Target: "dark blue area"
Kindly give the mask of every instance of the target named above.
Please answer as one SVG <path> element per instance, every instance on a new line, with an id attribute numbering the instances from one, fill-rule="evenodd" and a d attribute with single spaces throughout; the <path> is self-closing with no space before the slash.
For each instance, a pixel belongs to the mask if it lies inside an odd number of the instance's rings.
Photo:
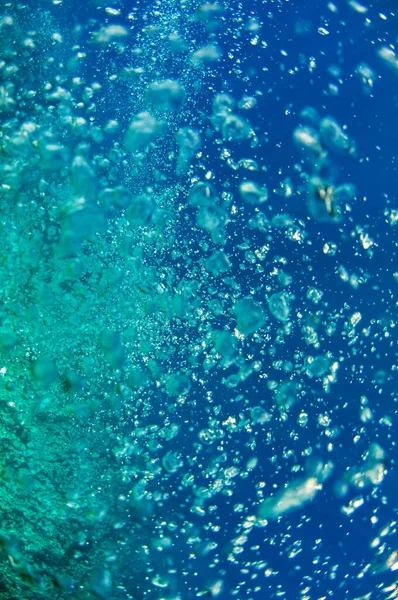
<path id="1" fill-rule="evenodd" d="M 268 143 L 260 145 L 259 161 L 267 165 L 266 182 L 270 189 L 277 188 L 281 179 L 278 170 L 298 184 L 293 167 L 301 158 L 291 139 L 292 130 L 300 123 L 299 113 L 306 106 L 314 106 L 322 116 L 331 115 L 341 124 L 347 125 L 349 134 L 357 142 L 357 157 L 335 157 L 339 182 L 352 182 L 358 187 L 357 200 L 353 202 L 350 223 L 339 226 L 308 221 L 304 199 L 296 194 L 292 198 L 270 197 L 275 212 L 286 212 L 306 222 L 306 230 L 313 245 L 304 249 L 312 266 L 311 276 L 300 264 L 302 249 L 281 240 L 274 245 L 274 255 L 280 253 L 296 266 L 291 291 L 300 295 L 300 288 L 313 284 L 327 294 L 329 311 L 342 307 L 342 297 L 349 308 L 347 315 L 360 310 L 364 322 L 394 319 L 392 297 L 396 284 L 392 276 L 396 262 L 396 238 L 382 211 L 389 206 L 386 197 L 396 204 L 396 150 L 398 77 L 376 54 L 376 47 L 394 40 L 393 18 L 386 22 L 379 18 L 378 12 L 393 7 L 384 2 L 369 11 L 370 25 L 365 24 L 364 17 L 339 1 L 337 14 L 332 14 L 323 2 L 281 2 L 280 9 L 269 3 L 253 3 L 242 9 L 259 15 L 263 23 L 260 38 L 268 42 L 265 50 L 246 45 L 241 61 L 243 72 L 250 67 L 258 72 L 251 79 L 226 75 L 221 64 L 220 80 L 228 82 L 221 88 L 238 98 L 259 88 L 263 93 L 251 121 L 260 136 L 266 131 Z M 354 358 L 337 334 L 329 340 L 327 349 L 337 356 L 347 353 L 349 357 L 341 366 L 337 382 L 325 399 L 329 411 L 338 406 L 336 419 L 340 430 L 331 458 L 335 464 L 335 472 L 315 501 L 296 513 L 289 514 L 252 533 L 247 547 L 259 545 L 258 551 L 247 550 L 237 558 L 241 567 L 247 561 L 264 560 L 279 574 L 259 583 L 261 591 L 248 597 L 274 597 L 279 584 L 288 598 L 299 598 L 298 590 L 304 588 L 306 579 L 311 588 L 310 597 L 352 598 L 370 593 L 372 598 L 384 597 L 379 587 L 395 582 L 394 572 L 378 571 L 375 551 L 368 546 L 380 527 L 371 525 L 370 517 L 376 513 L 380 525 L 394 519 L 397 494 L 396 477 L 397 449 L 389 429 L 378 422 L 385 413 L 393 418 L 395 385 L 391 378 L 378 389 L 374 382 L 375 371 L 382 369 L 389 373 L 396 358 L 394 331 L 390 339 L 377 341 L 377 352 L 362 351 Z M 220 501 L 217 519 L 228 529 L 232 503 L 254 501 L 254 484 L 261 474 L 263 480 L 282 486 L 290 476 L 283 466 L 277 475 L 268 458 L 290 443 L 291 426 L 298 414 L 293 410 L 294 415 L 285 428 L 272 421 L 274 444 L 264 445 L 258 470 L 236 489 L 232 502 Z M 343 498 L 335 497 L 334 484 L 347 468 L 361 463 L 361 457 L 375 440 L 386 450 L 388 474 L 379 489 L 352 490 Z M 310 415 L 309 431 L 293 444 L 298 457 L 308 441 L 316 447 L 322 432 L 310 413 L 317 415 L 316 398 L 323 395 L 318 383 L 314 383 L 313 394 L 308 393 L 302 406 Z M 366 395 L 377 416 L 356 446 L 352 440 L 359 427 L 359 398 Z M 372 259 L 357 251 L 350 234 L 356 224 L 363 226 L 377 243 Z M 369 281 L 355 290 L 336 277 L 335 270 L 342 262 L 350 273 L 362 268 L 369 274 Z M 373 94 L 365 94 L 355 70 L 361 61 L 367 63 L 377 74 Z M 240 391 L 255 405 L 269 395 L 270 407 L 274 402 L 269 392 L 249 379 Z M 228 598 L 236 585 L 246 579 L 239 567 L 226 564 L 226 589 L 222 597 Z M 342 83 L 336 96 L 328 94 L 328 84 L 337 80 L 327 73 L 331 64 L 340 66 Z M 362 493 L 366 503 L 350 517 L 341 513 L 341 506 Z M 287 558 L 285 535 L 292 542 L 297 538 L 302 539 L 302 552 L 294 559 Z M 316 68 L 312 74 L 305 66 L 289 77 L 280 67 L 293 68 L 312 56 L 316 58 Z M 339 250 L 335 258 L 324 257 L 322 243 L 333 240 L 338 243 Z M 216 389 L 218 403 L 224 403 L 227 416 L 230 394 L 220 387 Z M 305 35 L 296 35 L 295 28 L 305 18 L 312 29 Z M 316 28 L 325 26 L 326 21 L 330 36 L 319 35 Z M 360 579 L 358 574 L 369 562 L 373 567 Z M 335 579 L 328 578 L 330 565 L 336 565 Z M 236 269 L 235 277 L 245 285 L 245 276 Z M 313 565 L 317 553 L 327 562 Z M 240 456 L 250 455 L 246 448 L 239 447 Z M 361 374 L 351 371 L 356 364 L 362 367 Z M 236 597 L 245 597 L 244 584 Z M 218 180 L 231 174 L 221 171 Z M 394 547 L 395 534 L 387 540 Z M 384 326 L 375 324 L 373 331 Z M 281 57 L 282 49 L 289 54 Z"/>

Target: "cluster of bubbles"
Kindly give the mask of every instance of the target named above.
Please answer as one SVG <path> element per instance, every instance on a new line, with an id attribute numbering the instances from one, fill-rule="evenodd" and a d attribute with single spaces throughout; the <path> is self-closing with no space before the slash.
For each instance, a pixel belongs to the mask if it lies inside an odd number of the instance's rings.
<path id="1" fill-rule="evenodd" d="M 353 220 L 352 211 L 363 200 L 347 166 L 364 160 L 347 127 L 324 108 L 298 105 L 284 141 L 291 164 L 270 141 L 262 119 L 270 94 L 265 82 L 267 29 L 285 10 L 282 2 L 260 3 L 258 13 L 231 0 L 228 4 L 169 0 L 140 8 L 140 3 L 94 0 L 77 7 L 67 0 L 39 0 L 35 3 L 3 2 L 0 13 L 0 238 L 0 394 L 1 410 L 0 595 L 3 600 L 76 599 L 183 599 L 205 597 L 289 597 L 269 556 L 276 544 L 287 561 L 295 561 L 302 551 L 312 553 L 314 571 L 301 573 L 299 598 L 315 598 L 321 580 L 336 592 L 336 566 L 322 547 L 322 533 L 300 534 L 311 520 L 305 510 L 317 500 L 354 520 L 358 507 L 375 502 L 369 546 L 373 559 L 351 559 L 354 577 L 386 576 L 398 568 L 397 552 L 392 543 L 397 523 L 378 518 L 391 441 L 372 429 L 377 420 L 381 432 L 392 429 L 391 415 L 377 401 L 394 375 L 386 347 L 395 325 L 389 313 L 394 301 L 385 293 L 374 314 L 361 305 L 373 282 L 369 262 L 379 244 L 368 228 Z M 398 73 L 396 51 L 380 42 L 374 55 L 376 63 L 393 77 Z M 355 70 L 365 97 L 374 94 L 375 70 L 362 61 Z M 361 357 L 377 356 L 368 389 Z M 398 587 L 391 578 L 378 588 L 383 597 L 395 597 Z M 397 213 L 386 201 L 384 215 L 390 229 L 398 222 Z M 352 428 L 352 447 L 340 442 L 345 427 Z M 367 8 L 352 1 L 347 8 L 360 17 Z M 340 381 L 352 391 L 332 396 Z M 355 272 L 343 265 L 352 255 Z M 297 36 L 309 26 L 300 19 Z M 324 279 L 313 271 L 318 260 Z M 344 572 L 337 583 L 344 595 Z M 293 75 L 281 67 L 283 81 Z"/>

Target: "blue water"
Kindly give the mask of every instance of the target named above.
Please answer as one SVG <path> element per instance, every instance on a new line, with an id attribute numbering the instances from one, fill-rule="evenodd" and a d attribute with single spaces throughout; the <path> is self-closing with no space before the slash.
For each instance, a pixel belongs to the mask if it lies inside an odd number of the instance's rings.
<path id="1" fill-rule="evenodd" d="M 196 2 L 43 1 L 21 5 L 12 2 L 1 6 L 0 100 L 1 138 L 0 360 L 2 421 L 0 598 L 6 600 L 72 599 L 187 600 L 196 598 L 377 599 L 396 597 L 398 569 L 396 515 L 396 335 L 397 237 L 396 156 L 398 89 L 397 19 L 393 1 L 376 3 L 301 1 L 200 3 Z M 171 79 L 186 94 L 182 101 L 156 95 L 156 85 Z M 188 128 L 192 149 L 182 147 L 180 128 Z M 318 142 L 299 144 L 296 135 L 310 132 Z M 244 181 L 255 187 L 254 200 L 241 192 Z M 226 94 L 227 110 L 215 109 L 218 94 Z M 196 52 L 210 49 L 218 58 L 203 60 Z M 282 298 L 286 314 L 273 310 L 273 303 Z M 198 181 L 207 191 L 197 200 Z"/>

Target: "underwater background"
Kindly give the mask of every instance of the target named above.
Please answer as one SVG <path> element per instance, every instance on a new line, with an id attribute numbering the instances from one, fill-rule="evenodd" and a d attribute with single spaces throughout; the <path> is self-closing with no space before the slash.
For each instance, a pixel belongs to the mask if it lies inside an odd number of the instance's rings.
<path id="1" fill-rule="evenodd" d="M 269 0 L 210 2 L 97 0 L 0 0 L 0 479 L 0 599 L 190 600 L 196 598 L 296 599 L 300 600 L 398 598 L 397 477 L 397 233 L 398 30 L 396 2 Z"/>

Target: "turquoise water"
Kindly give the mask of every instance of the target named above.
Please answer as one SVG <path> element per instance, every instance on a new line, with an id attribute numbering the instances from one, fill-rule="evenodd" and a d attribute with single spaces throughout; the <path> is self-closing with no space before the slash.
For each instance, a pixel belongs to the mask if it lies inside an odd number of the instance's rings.
<path id="1" fill-rule="evenodd" d="M 355 2 L 318 3 L 282 2 L 229 3 L 88 1 L 43 0 L 0 4 L 0 171 L 1 175 L 0 316 L 1 485 L 0 490 L 0 600 L 83 599 L 303 598 L 394 598 L 398 594 L 395 461 L 396 377 L 396 141 L 398 82 L 395 15 L 386 3 L 383 9 Z"/>

